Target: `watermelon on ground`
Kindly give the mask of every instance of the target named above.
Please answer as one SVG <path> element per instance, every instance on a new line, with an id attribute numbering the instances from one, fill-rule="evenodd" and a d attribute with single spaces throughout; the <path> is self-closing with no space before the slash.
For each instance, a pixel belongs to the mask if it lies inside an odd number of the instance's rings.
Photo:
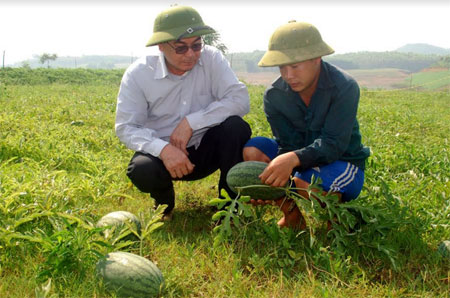
<path id="1" fill-rule="evenodd" d="M 139 235 L 141 232 L 141 224 L 138 218 L 133 214 L 127 211 L 115 211 L 110 213 L 109 213 L 104 216 L 98 221 L 97 226 L 100 227 L 111 226 L 116 228 L 114 229 L 120 230 L 127 227 L 126 222 L 127 222 L 134 226 L 134 228 Z M 105 237 L 109 237 L 111 233 L 110 229 L 104 230 Z M 134 237 L 129 237 L 132 238 Z"/>
<path id="2" fill-rule="evenodd" d="M 113 252 L 108 254 L 97 263 L 96 270 L 97 274 L 103 281 L 105 286 L 108 290 L 116 293 L 118 297 L 157 297 L 161 291 L 164 285 L 164 281 L 163 276 L 159 268 L 151 261 L 143 257 L 127 252 Z"/>

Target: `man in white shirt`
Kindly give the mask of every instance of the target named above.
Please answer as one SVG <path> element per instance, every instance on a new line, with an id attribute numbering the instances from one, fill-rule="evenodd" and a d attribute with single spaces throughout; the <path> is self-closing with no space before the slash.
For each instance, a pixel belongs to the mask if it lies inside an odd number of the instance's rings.
<path id="1" fill-rule="evenodd" d="M 242 118 L 249 110 L 249 96 L 245 85 L 239 81 L 231 69 L 228 62 L 218 49 L 203 44 L 201 36 L 215 31 L 204 24 L 200 15 L 193 8 L 185 6 L 174 6 L 160 13 L 155 20 L 153 34 L 147 46 L 158 45 L 160 52 L 159 56 L 147 56 L 138 60 L 127 69 L 122 80 L 118 97 L 115 129 L 117 135 L 124 144 L 135 152 L 128 167 L 127 175 L 138 189 L 151 195 L 156 200 L 156 205 L 167 204 L 164 219 L 170 219 L 175 205 L 175 197 L 172 180 L 195 180 L 203 178 L 220 169 L 219 192 L 223 189 L 233 196 L 225 180 L 228 170 L 235 164 L 242 161 L 242 149 L 252 133 L 250 127 Z"/>

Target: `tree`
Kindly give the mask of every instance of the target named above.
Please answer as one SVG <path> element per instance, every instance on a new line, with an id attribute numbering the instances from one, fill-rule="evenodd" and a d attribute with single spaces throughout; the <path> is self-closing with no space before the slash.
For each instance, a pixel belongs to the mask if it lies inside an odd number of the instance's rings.
<path id="1" fill-rule="evenodd" d="M 441 67 L 449 68 L 450 71 L 450 55 L 446 55 L 448 56 L 444 56 L 440 57 L 439 61 L 436 64 Z"/>
<path id="2" fill-rule="evenodd" d="M 222 44 L 221 38 L 219 33 L 215 32 L 215 33 L 208 34 L 203 36 L 203 40 L 205 44 L 213 46 L 220 50 L 225 56 L 228 49 L 227 47 L 223 42 Z"/>
<path id="3" fill-rule="evenodd" d="M 50 60 L 54 61 L 55 60 L 58 58 L 56 54 L 43 53 L 39 58 L 40 63 L 43 64 L 46 62 L 47 62 L 47 67 L 50 68 L 49 63 Z"/>
<path id="4" fill-rule="evenodd" d="M 31 69 L 30 63 L 27 61 L 23 61 L 22 64 L 22 68 L 27 69 Z"/>

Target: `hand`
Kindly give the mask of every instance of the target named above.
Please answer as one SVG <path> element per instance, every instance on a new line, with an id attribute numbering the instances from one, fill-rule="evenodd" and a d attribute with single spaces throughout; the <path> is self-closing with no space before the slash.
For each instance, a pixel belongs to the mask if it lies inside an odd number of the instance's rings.
<path id="1" fill-rule="evenodd" d="M 294 168 L 300 165 L 300 161 L 297 156 L 294 152 L 288 152 L 280 155 L 273 159 L 266 168 L 259 176 L 262 183 L 275 187 L 284 187 L 287 183 Z"/>
<path id="2" fill-rule="evenodd" d="M 160 157 L 164 165 L 169 172 L 172 178 L 181 178 L 186 175 L 190 174 L 193 170 L 195 165 L 192 164 L 184 152 L 178 148 L 168 143 L 162 150 L 160 154 Z"/>
<path id="3" fill-rule="evenodd" d="M 182 151 L 183 151 L 185 155 L 189 155 L 186 148 L 189 141 L 192 136 L 193 132 L 193 131 L 186 118 L 182 118 L 184 119 L 179 123 L 172 133 L 170 137 L 169 143 L 176 147 Z"/>
<path id="4" fill-rule="evenodd" d="M 249 202 L 250 204 L 254 206 L 269 205 L 274 205 L 277 203 L 273 200 L 267 200 L 255 199 L 251 199 Z"/>

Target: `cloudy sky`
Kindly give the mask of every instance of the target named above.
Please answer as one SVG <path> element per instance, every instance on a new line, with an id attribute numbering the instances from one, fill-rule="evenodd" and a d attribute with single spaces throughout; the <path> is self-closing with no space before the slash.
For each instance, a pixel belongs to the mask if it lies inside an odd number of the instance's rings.
<path id="1" fill-rule="evenodd" d="M 145 44 L 151 35 L 154 19 L 159 12 L 174 3 L 192 6 L 198 10 L 206 23 L 218 31 L 231 52 L 246 52 L 258 49 L 265 50 L 270 36 L 277 27 L 291 20 L 304 21 L 314 24 L 320 31 L 324 40 L 334 48 L 337 53 L 364 51 L 390 51 L 409 43 L 426 43 L 450 49 L 450 0 L 430 0 L 426 1 L 412 0 L 368 0 L 364 1 L 352 0 L 335 1 L 329 0 L 302 1 L 298 0 L 222 1 L 194 1 L 139 0 L 117 1 L 96 0 L 62 1 L 0 0 L 0 55 L 4 50 L 6 64 L 11 64 L 44 53 L 55 53 L 59 56 L 100 55 L 127 55 L 140 56 L 155 52 L 155 47 L 145 48 Z"/>

